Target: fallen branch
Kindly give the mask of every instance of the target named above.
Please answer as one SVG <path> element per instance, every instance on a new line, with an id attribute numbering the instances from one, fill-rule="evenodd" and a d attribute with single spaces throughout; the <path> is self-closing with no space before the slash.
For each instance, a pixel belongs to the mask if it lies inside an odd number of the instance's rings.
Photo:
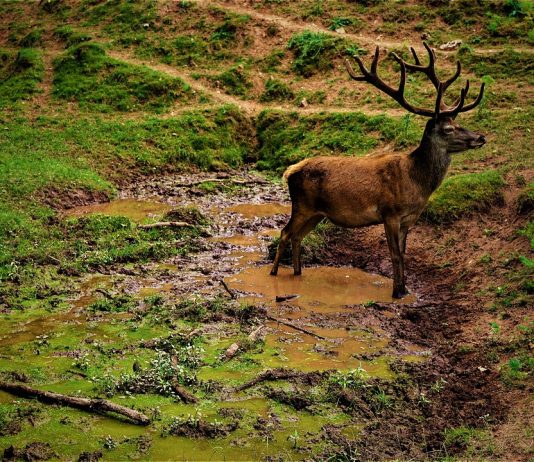
<path id="1" fill-rule="evenodd" d="M 198 403 L 198 398 L 183 387 L 181 386 L 177 383 L 175 383 L 173 387 L 175 392 L 181 400 L 185 403 Z"/>
<path id="2" fill-rule="evenodd" d="M 147 416 L 140 412 L 114 403 L 105 399 L 94 399 L 70 396 L 57 393 L 39 390 L 20 384 L 16 384 L 0 381 L 0 390 L 8 392 L 14 395 L 22 397 L 35 398 L 42 402 L 68 406 L 94 413 L 104 413 L 111 412 L 125 416 L 137 424 L 143 425 L 147 425 L 151 422 Z"/>
<path id="3" fill-rule="evenodd" d="M 238 343 L 233 343 L 228 348 L 223 355 L 223 359 L 228 360 L 232 359 L 237 353 L 241 347 Z M 263 330 L 265 326 L 261 325 L 249 334 L 248 340 L 252 342 L 256 342 L 260 338 L 262 337 Z"/>
<path id="4" fill-rule="evenodd" d="M 189 227 L 194 227 L 194 225 L 186 222 L 178 221 L 170 221 L 166 222 L 159 222 L 147 224 L 144 224 L 138 225 L 138 228 L 143 229 L 151 229 L 155 228 L 174 227 L 178 228 Z"/>
<path id="5" fill-rule="evenodd" d="M 285 325 L 303 333 L 313 336 L 322 340 L 327 340 L 326 338 L 322 336 L 311 331 L 296 325 L 287 321 L 272 317 L 273 316 L 266 315 L 266 318 L 272 321 Z"/>
<path id="6" fill-rule="evenodd" d="M 229 287 L 223 279 L 220 280 L 220 281 L 222 285 L 225 290 L 230 296 L 232 299 L 236 299 L 237 297 L 236 293 L 232 290 Z"/>
<path id="7" fill-rule="evenodd" d="M 302 372 L 292 370 L 284 369 L 271 369 L 273 370 L 268 370 L 260 374 L 255 378 L 237 387 L 233 388 L 232 392 L 239 392 L 245 390 L 265 381 L 284 380 L 300 376 L 302 375 Z"/>

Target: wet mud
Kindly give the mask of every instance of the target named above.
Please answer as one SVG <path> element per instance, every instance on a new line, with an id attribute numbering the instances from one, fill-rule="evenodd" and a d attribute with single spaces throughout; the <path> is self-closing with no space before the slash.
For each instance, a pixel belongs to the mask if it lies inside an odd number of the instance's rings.
<path id="1" fill-rule="evenodd" d="M 345 239 L 328 241 L 314 265 L 304 266 L 302 276 L 295 277 L 289 267 L 281 267 L 278 277 L 269 276 L 268 246 L 288 220 L 290 205 L 283 185 L 269 183 L 249 172 L 239 172 L 247 186 L 237 186 L 214 174 L 155 178 L 123 190 L 116 201 L 71 209 L 67 215 L 77 217 L 95 213 L 126 216 L 138 223 L 155 221 L 177 207 L 195 206 L 209 221 L 195 251 L 159 262 L 111 266 L 79 280 L 77 290 L 64 312 L 14 315 L 0 331 L 1 367 L 8 370 L 30 361 L 33 367 L 60 367 L 63 371 L 49 388 L 68 393 L 91 393 L 91 364 L 82 365 L 87 344 L 110 357 L 114 355 L 138 375 L 125 375 L 123 383 L 136 383 L 134 394 L 126 385 L 118 395 L 119 402 L 158 411 L 155 426 L 145 430 L 106 417 L 90 418 L 77 411 L 69 412 L 71 426 L 58 423 L 42 433 L 44 441 L 53 441 L 60 430 L 77 443 L 53 448 L 67 458 L 102 450 L 104 461 L 140 457 L 137 438 L 151 438 L 143 454 L 155 460 L 259 460 L 279 457 L 295 460 L 336 456 L 370 461 L 401 457 L 426 458 L 443 450 L 443 429 L 457 425 L 479 426 L 482 419 L 500 420 L 507 409 L 494 392 L 497 382 L 494 371 L 474 366 L 486 363 L 475 353 L 461 355 L 450 345 L 468 314 L 459 308 L 460 298 L 449 293 L 454 275 L 437 274 L 429 262 L 423 236 L 408 258 L 408 285 L 413 293 L 401 301 L 391 299 L 391 267 L 384 238 L 379 228 L 353 231 L 350 243 Z M 181 382 L 202 398 L 196 405 L 174 401 L 152 381 L 149 390 L 138 389 L 139 381 L 148 362 L 136 348 L 153 351 L 173 351 L 174 344 L 152 340 L 169 338 L 169 331 L 190 331 L 201 330 L 203 356 L 195 365 L 196 375 Z M 195 323 L 186 325 L 158 314 L 158 304 L 177 303 L 184 320 L 205 309 L 197 300 L 206 300 L 207 311 L 231 294 L 236 298 L 232 310 L 203 314 Z M 300 374 L 317 373 L 317 381 L 282 380 L 266 383 L 236 393 L 230 391 L 268 369 L 282 368 Z M 95 301 L 118 295 L 136 300 L 138 309 L 103 313 L 87 310 Z M 17 432 L 16 443 L 23 448 L 32 432 L 25 423 Z M 244 341 L 260 322 L 266 327 L 261 342 Z M 223 361 L 224 352 L 236 341 L 240 350 L 235 359 Z M 86 436 L 76 435 L 85 418 L 92 422 Z M 200 191 L 198 185 L 211 180 L 218 188 Z M 171 356 L 170 371 L 178 372 L 178 356 Z M 1 403 L 13 403 L 13 396 L 0 392 Z M 134 324 L 151 315 L 151 324 Z M 194 340 L 186 340 L 185 345 L 195 351 Z M 61 419 L 54 410 L 50 421 Z"/>

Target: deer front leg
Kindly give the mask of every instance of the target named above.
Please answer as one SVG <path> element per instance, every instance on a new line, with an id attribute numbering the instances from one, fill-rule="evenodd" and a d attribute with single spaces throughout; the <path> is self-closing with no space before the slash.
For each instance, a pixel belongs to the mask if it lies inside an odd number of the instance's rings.
<path id="1" fill-rule="evenodd" d="M 384 224 L 388 245 L 392 262 L 394 278 L 393 285 L 393 292 L 392 294 L 393 298 L 401 298 L 409 293 L 408 292 L 405 287 L 404 276 L 404 256 L 401 250 L 401 234 L 399 221 L 395 220 L 387 220 Z"/>
<path id="2" fill-rule="evenodd" d="M 302 241 L 317 225 L 323 218 L 322 214 L 318 216 L 314 216 L 308 219 L 308 221 L 293 235 L 292 240 L 292 256 L 294 271 L 294 275 L 301 275 L 302 270 L 301 255 L 301 245 Z"/>
<path id="3" fill-rule="evenodd" d="M 282 231 L 279 243 L 270 274 L 276 277 L 278 270 L 279 264 L 285 249 L 290 239 L 293 241 L 294 237 L 299 229 L 306 223 L 308 217 L 305 217 L 301 215 L 292 215 L 289 221 Z"/>

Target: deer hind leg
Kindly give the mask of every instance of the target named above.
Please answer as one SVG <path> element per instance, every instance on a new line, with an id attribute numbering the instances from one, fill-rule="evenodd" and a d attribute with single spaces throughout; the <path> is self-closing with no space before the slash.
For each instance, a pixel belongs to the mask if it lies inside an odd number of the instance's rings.
<path id="1" fill-rule="evenodd" d="M 392 298 L 401 298 L 408 294 L 404 280 L 404 257 L 402 249 L 404 248 L 404 236 L 402 236 L 400 224 L 398 220 L 387 220 L 384 224 L 387 240 L 392 262 L 394 278 Z"/>
<path id="2" fill-rule="evenodd" d="M 274 259 L 272 268 L 270 274 L 273 275 L 277 275 L 280 260 L 290 239 L 292 239 L 295 234 L 306 222 L 310 217 L 302 215 L 293 213 L 289 221 L 286 226 L 282 230 L 281 235 L 276 254 Z"/>
<path id="3" fill-rule="evenodd" d="M 322 215 L 318 215 L 310 218 L 308 220 L 291 238 L 292 246 L 292 258 L 294 270 L 294 275 L 301 275 L 301 243 L 305 236 L 311 232 L 324 217 Z"/>

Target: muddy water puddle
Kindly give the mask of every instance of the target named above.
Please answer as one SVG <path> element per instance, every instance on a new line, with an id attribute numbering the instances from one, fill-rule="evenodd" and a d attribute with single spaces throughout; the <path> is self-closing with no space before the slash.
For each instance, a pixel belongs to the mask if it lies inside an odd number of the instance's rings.
<path id="1" fill-rule="evenodd" d="M 108 202 L 74 208 L 67 212 L 65 216 L 74 217 L 80 217 L 90 215 L 100 214 L 110 216 L 124 216 L 136 222 L 141 222 L 147 219 L 162 215 L 170 210 L 171 206 L 165 203 L 149 200 L 142 200 L 129 198 L 119 199 Z"/>
<path id="2" fill-rule="evenodd" d="M 297 311 L 326 313 L 339 311 L 350 305 L 374 302 L 393 303 L 391 296 L 392 288 L 392 281 L 382 276 L 366 273 L 356 268 L 336 267 L 305 267 L 301 276 L 294 276 L 291 268 L 281 267 L 277 276 L 270 276 L 270 266 L 258 266 L 248 268 L 242 272 L 227 279 L 228 285 L 232 288 L 246 294 L 246 299 L 253 303 L 263 303 L 276 308 L 275 301 L 277 297 L 292 297 L 285 302 L 300 308 Z M 414 295 L 404 298 L 401 303 L 414 302 Z M 298 313 L 291 317 L 300 317 Z"/>

